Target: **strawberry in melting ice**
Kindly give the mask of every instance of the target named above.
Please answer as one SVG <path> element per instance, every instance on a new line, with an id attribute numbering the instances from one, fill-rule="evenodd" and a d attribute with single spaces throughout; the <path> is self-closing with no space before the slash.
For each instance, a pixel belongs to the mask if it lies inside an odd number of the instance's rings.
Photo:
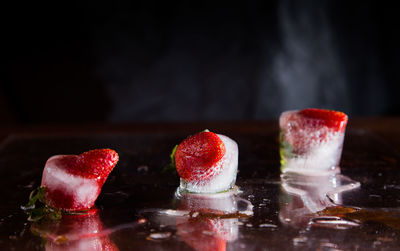
<path id="1" fill-rule="evenodd" d="M 220 192 L 232 188 L 235 182 L 236 178 L 238 162 L 238 147 L 236 142 L 226 136 L 214 133 L 207 130 L 191 136 L 182 141 L 174 150 L 172 154 L 172 163 L 175 167 L 181 179 L 180 189 L 196 193 L 211 193 Z"/>
<path id="2" fill-rule="evenodd" d="M 31 200 L 25 208 L 32 208 L 37 200 L 43 202 L 46 206 L 56 210 L 70 212 L 87 210 L 93 207 L 96 200 L 100 193 L 102 187 L 108 176 L 118 162 L 119 158 L 118 154 L 114 150 L 108 149 L 98 149 L 86 152 L 79 155 L 57 155 L 48 159 L 43 172 L 41 185 L 36 195 L 31 195 Z"/>
<path id="3" fill-rule="evenodd" d="M 188 181 L 199 180 L 205 179 L 220 171 L 221 167 L 219 162 L 225 154 L 226 150 L 223 142 L 216 133 L 204 131 L 185 139 L 178 147 L 176 151 L 175 158 L 176 168 L 180 177 Z"/>
<path id="4" fill-rule="evenodd" d="M 347 122 L 347 115 L 341 112 L 312 108 L 302 110 L 286 112 L 282 114 L 280 122 L 281 130 L 284 132 L 285 140 L 293 146 L 295 151 L 300 153 L 323 142 L 329 142 L 336 134 L 344 133 Z"/>
<path id="5" fill-rule="evenodd" d="M 323 170 L 328 171 L 337 170 L 341 154 L 345 130 L 348 119 L 347 115 L 341 112 L 322 109 L 310 108 L 298 111 L 287 111 L 282 113 L 279 120 L 281 132 L 281 151 L 280 149 L 281 157 L 282 171 L 307 170 L 311 172 L 318 173 Z"/>

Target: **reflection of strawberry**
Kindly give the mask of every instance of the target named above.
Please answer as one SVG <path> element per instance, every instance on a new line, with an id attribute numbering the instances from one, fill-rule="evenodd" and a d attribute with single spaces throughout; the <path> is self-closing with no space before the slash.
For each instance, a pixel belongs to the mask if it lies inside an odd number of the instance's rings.
<path id="1" fill-rule="evenodd" d="M 97 250 L 117 251 L 118 249 L 116 245 L 115 245 L 104 231 L 102 221 L 101 221 L 97 210 L 93 210 L 83 215 L 75 215 L 67 214 L 58 220 L 53 220 L 49 218 L 46 218 L 39 222 L 34 223 L 31 228 L 31 230 L 46 239 L 46 251 L 82 250 L 88 251 Z"/>
<path id="2" fill-rule="evenodd" d="M 219 233 L 219 224 L 222 219 L 215 218 L 211 219 L 200 217 L 196 218 L 182 219 L 177 221 L 177 232 L 180 237 L 190 246 L 196 250 L 201 251 L 226 251 L 226 241 Z"/>
<path id="3" fill-rule="evenodd" d="M 221 167 L 221 163 L 220 162 L 226 151 L 224 143 L 216 133 L 205 131 L 189 137 L 182 142 L 178 147 L 175 154 L 175 163 L 177 171 L 181 178 L 187 181 L 202 180 L 212 176 L 220 171 Z"/>
<path id="4" fill-rule="evenodd" d="M 181 197 L 179 205 L 179 210 L 190 212 L 190 216 L 182 217 L 177 217 L 176 222 L 178 235 L 190 246 L 197 250 L 226 250 L 226 243 L 237 239 L 238 235 L 238 218 L 223 217 L 236 212 L 237 208 L 236 200 L 233 194 L 228 194 L 216 196 L 193 194 L 188 193 Z"/>
<path id="5" fill-rule="evenodd" d="M 108 149 L 99 149 L 86 152 L 79 155 L 59 155 L 51 157 L 46 164 L 43 173 L 41 186 L 45 188 L 44 199 L 45 204 L 51 207 L 66 211 L 76 211 L 88 209 L 92 207 L 100 192 L 102 187 L 108 176 L 115 166 L 119 159 L 118 155 L 114 150 Z"/>

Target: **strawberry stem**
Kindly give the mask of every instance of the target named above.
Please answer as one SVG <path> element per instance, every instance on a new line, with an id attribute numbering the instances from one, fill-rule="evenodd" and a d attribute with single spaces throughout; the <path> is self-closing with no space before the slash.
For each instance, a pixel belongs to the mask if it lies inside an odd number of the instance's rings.
<path id="1" fill-rule="evenodd" d="M 178 145 L 175 145 L 175 146 L 172 151 L 170 155 L 170 160 L 171 162 L 163 168 L 162 173 L 163 173 L 176 170 L 175 161 L 175 154 L 178 147 Z"/>
<path id="2" fill-rule="evenodd" d="M 55 220 L 61 219 L 62 216 L 60 211 L 56 210 L 45 205 L 44 200 L 45 187 L 40 186 L 31 192 L 29 197 L 29 201 L 26 205 L 22 206 L 21 205 L 21 209 L 25 211 L 28 215 L 28 221 L 34 221 L 32 222 L 38 221 L 44 217 L 47 216 Z"/>

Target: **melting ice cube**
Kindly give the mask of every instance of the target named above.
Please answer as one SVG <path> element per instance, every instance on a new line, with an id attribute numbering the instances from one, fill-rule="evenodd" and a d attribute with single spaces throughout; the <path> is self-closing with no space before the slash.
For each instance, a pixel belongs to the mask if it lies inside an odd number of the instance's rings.
<path id="1" fill-rule="evenodd" d="M 223 135 L 218 134 L 218 135 L 225 145 L 226 152 L 220 161 L 221 161 L 222 169 L 219 173 L 212 176 L 206 179 L 202 180 L 187 181 L 183 179 L 180 180 L 180 188 L 182 191 L 186 191 L 194 193 L 215 193 L 227 190 L 233 187 L 235 183 L 236 179 L 237 172 L 238 166 L 238 146 L 236 142 L 228 137 Z"/>

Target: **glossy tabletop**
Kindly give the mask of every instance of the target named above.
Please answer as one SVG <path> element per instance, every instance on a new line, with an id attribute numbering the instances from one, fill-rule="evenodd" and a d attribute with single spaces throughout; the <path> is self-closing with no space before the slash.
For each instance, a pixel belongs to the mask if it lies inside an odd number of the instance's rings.
<path id="1" fill-rule="evenodd" d="M 300 189 L 303 193 L 289 191 L 280 176 L 278 126 L 276 121 L 265 122 L 145 124 L 114 126 L 65 126 L 61 127 L 39 126 L 28 128 L 3 128 L 0 132 L 0 186 L 2 202 L 0 206 L 0 250 L 84 250 L 90 247 L 100 250 L 310 250 L 366 250 L 373 249 L 398 250 L 400 246 L 400 119 L 351 119 L 346 135 L 341 164 L 342 176 L 331 179 L 312 179 Z M 60 154 L 77 154 L 92 149 L 105 147 L 114 149 L 120 154 L 120 161 L 109 177 L 96 203 L 98 211 L 92 215 L 81 217 L 65 217 L 57 221 L 29 222 L 26 215 L 19 207 L 27 202 L 30 191 L 39 186 L 44 164 L 50 156 Z M 238 189 L 230 194 L 224 194 L 208 198 L 192 196 L 176 197 L 175 193 L 180 181 L 175 172 L 162 172 L 163 168 L 169 163 L 169 155 L 173 147 L 187 136 L 205 128 L 229 136 L 239 144 L 239 171 L 236 182 Z M 336 187 L 352 181 L 360 185 L 351 190 L 328 196 L 326 186 Z"/>

